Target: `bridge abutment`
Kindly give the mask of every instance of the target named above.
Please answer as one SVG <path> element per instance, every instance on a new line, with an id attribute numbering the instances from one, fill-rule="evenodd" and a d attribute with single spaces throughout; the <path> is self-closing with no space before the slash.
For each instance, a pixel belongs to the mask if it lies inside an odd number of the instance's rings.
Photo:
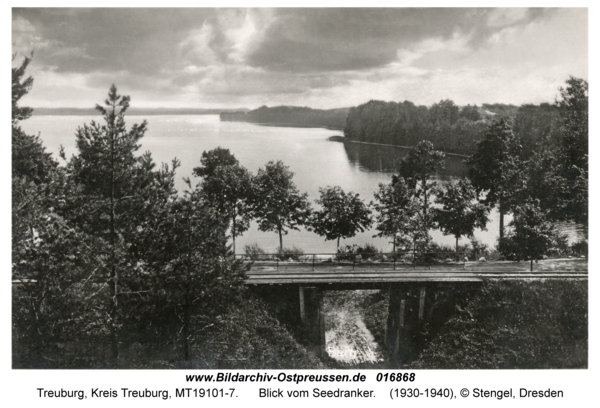
<path id="1" fill-rule="evenodd" d="M 308 349 L 311 354 L 323 357 L 325 354 L 326 341 L 325 336 L 325 314 L 323 308 L 323 291 L 316 287 L 309 287 L 299 286 L 298 292 L 300 311 L 300 317 L 302 324 L 305 337 L 304 341 Z"/>
<path id="2" fill-rule="evenodd" d="M 389 298 L 388 315 L 385 336 L 385 344 L 390 356 L 396 365 L 401 365 L 407 363 L 417 357 L 422 347 L 422 332 L 425 313 L 425 300 L 427 292 L 427 286 L 423 283 L 396 283 L 390 285 L 388 289 L 389 293 Z"/>

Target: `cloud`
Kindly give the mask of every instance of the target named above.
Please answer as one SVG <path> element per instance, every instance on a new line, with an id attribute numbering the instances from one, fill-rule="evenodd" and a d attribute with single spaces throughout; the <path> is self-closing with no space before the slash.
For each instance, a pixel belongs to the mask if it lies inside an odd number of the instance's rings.
<path id="1" fill-rule="evenodd" d="M 132 98 L 134 106 L 249 106 L 282 104 L 305 105 L 324 108 L 357 105 L 370 99 L 405 100 L 428 105 L 447 97 L 463 104 L 502 101 L 516 103 L 550 101 L 557 89 L 570 74 L 587 78 L 587 11 L 583 9 L 468 9 L 455 8 L 321 9 L 13 9 L 13 50 L 28 54 L 35 47 L 35 56 L 28 73 L 34 76 L 36 83 L 30 96 L 33 106 L 92 106 L 103 98 L 110 84 L 114 83 Z"/>
<path id="2" fill-rule="evenodd" d="M 214 64 L 218 61 L 218 57 L 211 47 L 214 35 L 214 30 L 213 26 L 205 22 L 200 28 L 191 30 L 183 41 L 179 43 L 178 48 L 181 58 L 190 64 L 186 66 L 184 70 L 192 73 L 197 69 L 195 68 Z"/>
<path id="3" fill-rule="evenodd" d="M 492 27 L 502 27 L 507 25 L 511 25 L 517 22 L 521 21 L 526 17 L 528 10 L 525 8 L 507 8 L 503 9 L 495 9 L 490 12 L 487 19 L 487 24 Z"/>

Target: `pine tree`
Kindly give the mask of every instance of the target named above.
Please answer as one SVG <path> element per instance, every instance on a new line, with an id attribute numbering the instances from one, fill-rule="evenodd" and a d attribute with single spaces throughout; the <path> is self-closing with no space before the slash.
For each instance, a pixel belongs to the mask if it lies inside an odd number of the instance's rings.
<path id="1" fill-rule="evenodd" d="M 93 307 L 95 299 L 84 303 L 85 296 L 90 294 L 91 285 L 86 280 L 96 267 L 96 262 L 90 260 L 86 247 L 93 245 L 88 236 L 75 228 L 64 216 L 65 194 L 71 187 L 65 177 L 64 171 L 46 151 L 39 137 L 27 135 L 19 126 L 20 121 L 31 117 L 32 109 L 18 105 L 20 100 L 31 88 L 34 80 L 30 77 L 23 79 L 31 58 L 25 58 L 21 65 L 12 69 L 12 274 L 15 284 L 13 294 L 13 364 L 17 367 L 40 367 L 56 365 L 54 358 L 60 354 L 56 347 L 59 342 L 72 341 L 74 334 L 79 335 L 87 331 L 85 318 Z"/>
<path id="2" fill-rule="evenodd" d="M 77 129 L 76 136 L 77 154 L 70 159 L 68 170 L 73 181 L 80 186 L 79 194 L 71 198 L 70 206 L 73 220 L 87 233 L 98 238 L 103 246 L 101 253 L 102 267 L 109 290 L 106 302 L 106 313 L 108 317 L 104 323 L 109 330 L 110 356 L 113 364 L 118 364 L 118 336 L 124 320 L 128 318 L 127 302 L 132 295 L 144 293 L 147 285 L 143 277 L 143 263 L 139 256 L 144 250 L 139 241 L 140 233 L 144 231 L 157 208 L 173 199 L 175 192 L 173 186 L 174 173 L 177 161 L 171 170 L 166 165 L 159 171 L 154 170 L 155 166 L 149 153 L 139 156 L 135 154 L 140 148 L 139 142 L 147 130 L 147 123 L 137 124 L 126 130 L 125 113 L 129 106 L 130 97 L 119 95 L 114 84 L 110 90 L 104 106 L 96 105 L 97 110 L 102 114 L 105 123 L 101 125 L 93 121 Z"/>
<path id="3" fill-rule="evenodd" d="M 38 185 L 49 182 L 57 166 L 56 160 L 52 159 L 51 154 L 46 152 L 39 136 L 34 136 L 28 135 L 19 127 L 19 122 L 27 119 L 32 115 L 33 109 L 29 107 L 24 107 L 19 105 L 20 100 L 28 93 L 33 85 L 33 79 L 31 76 L 24 78 L 26 70 L 31 61 L 31 57 L 25 57 L 21 65 L 12 68 L 12 171 L 13 177 L 26 177 L 28 181 L 32 182 Z"/>
<path id="4" fill-rule="evenodd" d="M 163 208 L 162 213 L 153 220 L 155 227 L 141 234 L 146 236 L 146 244 L 150 249 L 150 254 L 147 258 L 146 269 L 151 272 L 148 277 L 150 290 L 150 307 L 145 310 L 145 327 L 139 330 L 146 330 L 153 326 L 161 337 L 175 336 L 181 344 L 184 358 L 188 360 L 191 354 L 190 344 L 193 340 L 195 332 L 214 324 L 216 317 L 225 311 L 235 297 L 240 293 L 244 279 L 245 266 L 241 260 L 236 260 L 228 250 L 226 234 L 228 218 L 210 205 L 201 189 L 192 190 L 191 188 L 184 195 Z M 158 334 L 154 332 L 145 334 L 151 336 Z"/>

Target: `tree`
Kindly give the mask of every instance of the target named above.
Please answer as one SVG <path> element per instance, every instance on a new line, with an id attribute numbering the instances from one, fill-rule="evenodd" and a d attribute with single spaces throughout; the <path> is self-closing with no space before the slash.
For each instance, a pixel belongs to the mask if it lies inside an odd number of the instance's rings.
<path id="1" fill-rule="evenodd" d="M 264 168 L 260 168 L 255 178 L 255 188 L 256 200 L 253 214 L 258 221 L 260 231 L 276 231 L 279 235 L 280 250 L 283 249 L 282 235 L 287 233 L 289 229 L 299 230 L 298 226 L 308 224 L 311 209 L 306 193 L 301 194 L 292 179 L 294 175 L 282 161 L 269 161 Z"/>
<path id="2" fill-rule="evenodd" d="M 146 311 L 147 317 L 141 330 L 146 336 L 177 337 L 182 346 L 183 356 L 187 361 L 190 357 L 190 343 L 193 339 L 195 330 L 201 330 L 215 323 L 213 318 L 225 312 L 233 297 L 237 296 L 244 281 L 244 267 L 241 260 L 237 260 L 228 253 L 226 232 L 228 224 L 228 218 L 213 208 L 200 189 L 192 190 L 190 185 L 190 190 L 186 191 L 182 197 L 169 203 L 153 221 L 156 225 L 144 233 L 146 243 L 152 250 L 146 261 L 145 267 L 149 272 L 150 306 Z M 200 327 L 193 328 L 195 323 Z"/>
<path id="3" fill-rule="evenodd" d="M 28 118 L 32 115 L 33 109 L 29 107 L 23 107 L 19 105 L 19 101 L 29 92 L 33 84 L 33 78 L 30 76 L 24 79 L 25 72 L 28 66 L 31 61 L 31 57 L 25 57 L 20 66 L 12 67 L 12 172 L 13 176 L 24 177 L 37 185 L 44 183 L 48 183 L 57 166 L 56 161 L 52 159 L 51 154 L 46 152 L 44 147 L 39 137 L 25 134 L 19 126 L 19 122 Z"/>
<path id="4" fill-rule="evenodd" d="M 429 111 L 431 119 L 433 123 L 442 124 L 452 125 L 458 120 L 459 116 L 459 107 L 455 105 L 453 101 L 446 99 L 432 105 Z"/>
<path id="5" fill-rule="evenodd" d="M 218 147 L 216 148 L 202 153 L 200 161 L 202 165 L 194 168 L 193 170 L 193 174 L 198 177 L 204 177 L 204 178 L 212 176 L 217 168 L 223 166 L 238 166 L 239 162 L 235 157 L 228 149 Z"/>
<path id="6" fill-rule="evenodd" d="M 559 162 L 557 148 L 549 143 L 545 144 L 541 143 L 527 162 L 526 169 L 526 193 L 528 198 L 538 200 L 539 205 L 542 210 L 547 212 L 549 219 L 561 221 L 568 219 L 565 215 L 568 212 L 567 207 L 569 199 L 569 195 L 571 187 L 563 176 L 560 170 L 562 166 Z"/>
<path id="7" fill-rule="evenodd" d="M 561 144 L 559 153 L 560 159 L 558 166 L 560 175 L 565 178 L 568 188 L 567 194 L 564 198 L 566 203 L 564 217 L 587 226 L 588 220 L 588 182 L 589 178 L 588 171 L 588 141 L 589 137 L 588 132 L 588 82 L 582 79 L 571 77 L 567 82 L 566 88 L 560 88 L 561 98 L 556 102 L 561 118 L 560 132 L 561 136 Z"/>
<path id="8" fill-rule="evenodd" d="M 374 194 L 376 202 L 372 204 L 376 212 L 375 221 L 377 224 L 376 229 L 380 232 L 373 237 L 392 237 L 393 249 L 395 255 L 397 245 L 405 247 L 409 247 L 413 245 L 415 241 L 415 220 L 420 212 L 420 205 L 414 196 L 413 191 L 409 189 L 404 179 L 396 177 L 388 184 L 379 183 L 379 191 Z"/>
<path id="9" fill-rule="evenodd" d="M 547 105 L 543 108 L 554 115 L 549 119 L 544 117 L 538 119 L 545 131 L 527 163 L 526 170 L 526 188 L 523 193 L 526 198 L 538 200 L 540 207 L 549 219 L 557 221 L 573 221 L 587 227 L 588 217 L 588 84 L 583 79 L 570 78 L 567 82 L 568 87 L 560 89 L 561 97 L 554 106 Z M 535 126 L 524 126 L 520 124 L 522 135 L 531 138 L 526 132 L 536 134 Z M 519 121 L 524 122 L 526 118 Z"/>
<path id="10" fill-rule="evenodd" d="M 19 106 L 20 99 L 29 92 L 33 83 L 33 77 L 24 78 L 26 68 L 32 59 L 26 57 L 20 66 L 12 68 L 12 281 L 17 283 L 13 288 L 13 365 L 21 367 L 43 367 L 48 361 L 48 354 L 57 353 L 56 344 L 93 330 L 86 322 L 86 318 L 97 312 L 92 309 L 97 305 L 89 278 L 97 266 L 96 260 L 92 260 L 87 249 L 96 245 L 87 234 L 75 228 L 63 214 L 65 192 L 70 188 L 63 170 L 45 149 L 39 136 L 26 135 L 19 126 L 19 122 L 32 116 L 32 108 Z"/>
<path id="11" fill-rule="evenodd" d="M 97 110 L 103 115 L 104 125 L 95 122 L 78 128 L 76 134 L 76 143 L 78 154 L 72 157 L 68 165 L 68 171 L 74 183 L 80 186 L 79 194 L 73 196 L 68 204 L 74 222 L 87 233 L 96 237 L 104 247 L 98 255 L 102 261 L 100 275 L 104 274 L 109 291 L 106 304 L 106 318 L 103 323 L 108 327 L 112 361 L 115 365 L 118 360 L 118 335 L 123 320 L 128 318 L 126 305 L 129 300 L 127 296 L 145 293 L 145 283 L 140 255 L 147 250 L 139 241 L 139 234 L 146 228 L 156 209 L 174 198 L 174 175 L 178 162 L 174 161 L 172 170 L 165 165 L 158 171 L 153 170 L 155 166 L 149 153 L 138 156 L 134 154 L 141 148 L 138 143 L 148 127 L 145 121 L 140 125 L 134 125 L 127 131 L 124 115 L 129 106 L 130 97 L 118 95 L 115 85 L 112 85 L 104 106 L 96 105 Z"/>
<path id="12" fill-rule="evenodd" d="M 450 181 L 445 187 L 437 190 L 435 202 L 442 207 L 433 209 L 433 217 L 434 221 L 445 235 L 453 235 L 456 239 L 456 243 L 457 261 L 460 261 L 459 248 L 459 239 L 463 236 L 472 236 L 475 228 L 485 229 L 488 220 L 487 216 L 489 209 L 478 201 L 478 196 L 475 190 L 469 181 L 464 178 L 455 183 Z"/>
<path id="13" fill-rule="evenodd" d="M 12 124 L 14 125 L 18 122 L 27 119 L 32 115 L 33 109 L 29 107 L 22 107 L 18 105 L 19 100 L 29 92 L 33 85 L 33 78 L 30 76 L 24 79 L 23 78 L 32 57 L 25 57 L 20 66 L 12 68 Z M 13 62 L 15 58 L 13 55 Z"/>
<path id="14" fill-rule="evenodd" d="M 445 168 L 444 163 L 445 153 L 434 150 L 433 143 L 424 140 L 410 150 L 408 156 L 401 161 L 399 171 L 399 176 L 405 179 L 409 187 L 421 201 L 422 211 L 425 218 L 427 218 L 427 211 L 429 204 L 429 191 L 436 186 L 435 182 L 430 181 L 432 176 Z"/>
<path id="15" fill-rule="evenodd" d="M 562 121 L 562 150 L 563 158 L 567 164 L 567 168 L 573 166 L 587 170 L 588 164 L 588 82 L 579 78 L 570 77 L 565 88 L 560 88 L 561 98 L 556 102 Z"/>
<path id="16" fill-rule="evenodd" d="M 529 104 L 523 105 L 518 109 L 517 114 L 514 120 L 513 129 L 515 136 L 519 139 L 522 146 L 521 157 L 525 159 L 529 158 L 537 151 L 541 148 L 555 143 L 553 139 L 556 133 L 556 125 L 559 115 L 557 107 L 547 103 L 543 103 L 538 106 Z"/>
<path id="17" fill-rule="evenodd" d="M 490 124 L 483 139 L 477 143 L 476 152 L 465 161 L 468 167 L 469 178 L 478 193 L 486 192 L 483 203 L 490 206 L 497 204 L 499 208 L 500 218 L 499 234 L 501 238 L 504 233 L 504 214 L 510 211 L 514 203 L 518 201 L 516 193 L 525 186 L 521 164 L 519 156 L 521 149 L 518 139 L 514 135 L 510 123 L 506 118 L 502 118 Z"/>
<path id="18" fill-rule="evenodd" d="M 346 193 L 338 186 L 333 187 L 319 188 L 320 198 L 314 201 L 321 206 L 321 209 L 313 212 L 312 219 L 310 223 L 312 230 L 319 235 L 324 236 L 326 240 L 337 240 L 336 248 L 339 248 L 339 244 L 340 238 L 349 238 L 355 236 L 358 231 L 362 232 L 370 227 L 372 221 L 370 216 L 371 212 L 368 207 L 359 197 L 359 195 L 352 192 Z"/>
<path id="19" fill-rule="evenodd" d="M 414 198 L 420 201 L 421 213 L 417 216 L 413 217 L 413 228 L 421 228 L 421 232 L 414 231 L 413 247 L 416 249 L 418 243 L 421 246 L 426 247 L 430 240 L 429 231 L 434 225 L 428 211 L 431 190 L 437 186 L 436 182 L 430 180 L 434 174 L 444 169 L 444 153 L 439 151 L 434 150 L 433 144 L 429 141 L 423 140 L 410 150 L 408 156 L 401 161 L 399 169 L 399 177 L 403 177 L 408 186 L 413 192 Z"/>
<path id="20" fill-rule="evenodd" d="M 203 167 L 194 168 L 194 174 L 204 177 L 202 187 L 207 199 L 211 202 L 215 209 L 226 216 L 231 225 L 231 234 L 233 241 L 233 249 L 235 253 L 235 239 L 248 229 L 252 216 L 252 199 L 253 195 L 252 176 L 247 169 L 239 165 L 238 160 L 226 149 L 218 148 L 207 152 L 203 152 L 201 160 Z"/>
<path id="21" fill-rule="evenodd" d="M 540 209 L 538 202 L 531 200 L 521 204 L 515 211 L 513 219 L 508 225 L 512 228 L 507 235 L 499 240 L 499 248 L 500 252 L 509 257 L 515 257 L 517 261 L 523 260 L 530 260 L 531 264 L 530 270 L 533 270 L 533 261 L 541 259 L 544 254 L 552 247 L 556 239 L 557 235 L 555 228 L 548 220 L 545 212 Z"/>
<path id="22" fill-rule="evenodd" d="M 478 108 L 477 105 L 466 105 L 460 110 L 459 117 L 464 118 L 470 121 L 478 121 L 482 118 Z"/>

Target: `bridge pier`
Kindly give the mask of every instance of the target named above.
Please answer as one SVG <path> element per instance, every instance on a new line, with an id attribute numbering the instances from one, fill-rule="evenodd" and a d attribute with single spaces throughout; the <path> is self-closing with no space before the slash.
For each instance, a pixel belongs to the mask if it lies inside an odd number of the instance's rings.
<path id="1" fill-rule="evenodd" d="M 423 283 L 396 283 L 389 285 L 389 297 L 388 316 L 385 337 L 385 344 L 391 357 L 396 364 L 401 365 L 410 361 L 417 357 L 422 347 L 422 331 L 425 313 L 425 300 L 427 292 L 427 286 Z"/>
<path id="2" fill-rule="evenodd" d="M 326 345 L 325 332 L 325 316 L 323 308 L 323 292 L 319 289 L 315 287 L 306 287 L 300 286 L 298 292 L 300 311 L 300 316 L 305 337 L 304 340 L 310 353 L 317 356 L 324 357 L 326 352 L 325 349 Z"/>

